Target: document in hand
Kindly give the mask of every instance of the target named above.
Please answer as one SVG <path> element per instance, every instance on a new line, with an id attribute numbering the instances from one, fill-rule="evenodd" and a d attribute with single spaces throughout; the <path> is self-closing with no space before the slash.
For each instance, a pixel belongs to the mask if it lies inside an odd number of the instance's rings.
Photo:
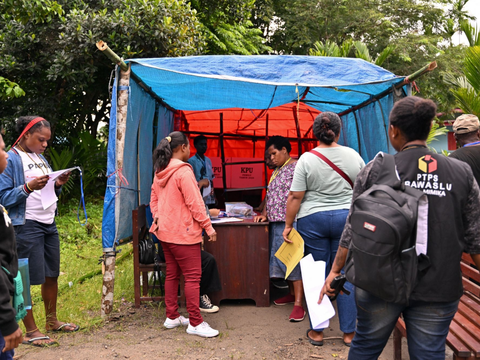
<path id="1" fill-rule="evenodd" d="M 73 167 L 71 168 L 65 169 L 52 172 L 48 174 L 49 179 L 45 187 L 41 191 L 41 199 L 44 210 L 53 205 L 58 199 L 55 192 L 55 182 L 57 178 L 66 173 L 76 169 L 80 170 L 80 167 Z"/>
<path id="2" fill-rule="evenodd" d="M 275 254 L 275 255 L 280 261 L 286 265 L 286 269 L 285 280 L 295 268 L 303 257 L 304 255 L 304 240 L 296 230 L 292 229 L 287 238 L 293 242 L 291 243 L 284 242 Z"/>
<path id="3" fill-rule="evenodd" d="M 327 295 L 324 295 L 322 302 L 318 305 L 319 296 L 325 281 L 325 271 L 326 263 L 323 261 L 314 261 L 313 256 L 310 254 L 303 258 L 300 262 L 305 297 L 310 319 L 312 325 L 312 329 L 322 329 L 329 326 L 329 319 L 335 315 L 335 310 L 330 300 Z"/>

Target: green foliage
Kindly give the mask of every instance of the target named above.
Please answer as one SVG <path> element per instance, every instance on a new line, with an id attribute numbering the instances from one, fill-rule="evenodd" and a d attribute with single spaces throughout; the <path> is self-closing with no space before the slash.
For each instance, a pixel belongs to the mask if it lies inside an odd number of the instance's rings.
<path id="1" fill-rule="evenodd" d="M 87 209 L 89 216 L 88 226 L 80 226 L 76 218 L 77 204 L 74 200 L 59 205 L 56 221 L 60 239 L 60 247 L 61 257 L 59 283 L 59 292 L 57 312 L 58 318 L 64 321 L 70 321 L 80 325 L 82 330 L 88 330 L 102 325 L 103 321 L 100 316 L 101 293 L 103 278 L 101 274 L 101 265 L 97 262 L 102 255 L 101 234 L 101 229 L 103 206 L 101 199 L 89 198 L 87 202 Z M 117 256 L 115 288 L 114 311 L 125 301 L 134 302 L 133 282 L 133 258 L 131 253 L 121 260 L 122 254 L 128 254 L 131 249 L 131 244 L 122 247 L 122 252 Z M 33 309 L 34 315 L 41 330 L 45 315 L 41 298 L 41 291 L 40 286 L 32 286 L 32 297 L 36 303 Z"/>
<path id="2" fill-rule="evenodd" d="M 460 24 L 460 28 L 464 33 L 466 36 L 469 43 L 470 47 L 476 46 L 480 46 L 480 32 L 478 28 L 471 25 L 469 21 L 463 20 Z"/>
<path id="3" fill-rule="evenodd" d="M 0 76 L 0 99 L 5 100 L 7 100 L 14 97 L 20 97 L 25 95 L 25 92 L 21 89 L 19 85 Z"/>
<path id="4" fill-rule="evenodd" d="M 360 58 L 366 61 L 374 63 L 380 67 L 383 63 L 394 50 L 395 46 L 389 46 L 382 51 L 374 61 L 371 56 L 366 44 L 360 41 L 354 41 L 351 39 L 347 39 L 339 46 L 334 42 L 326 39 L 325 43 L 318 41 L 314 43 L 314 47 L 309 49 L 309 55 L 312 56 L 347 57 L 351 54 L 351 50 L 354 49 L 354 54 L 356 58 Z"/>
<path id="5" fill-rule="evenodd" d="M 193 0 L 191 3 L 193 8 L 197 10 L 197 15 L 202 24 L 203 31 L 207 42 L 208 54 L 237 54 L 246 55 L 259 54 L 268 52 L 272 49 L 265 45 L 261 29 L 255 28 L 250 18 L 255 4 L 255 0 Z"/>
<path id="6" fill-rule="evenodd" d="M 464 113 L 470 113 L 480 117 L 480 46 L 473 46 L 466 50 L 463 70 L 464 74 L 463 76 L 456 77 L 451 74 L 446 75 L 444 80 L 446 84 L 450 86 L 450 91 L 456 99 L 456 105 L 461 108 Z"/>
<path id="7" fill-rule="evenodd" d="M 325 42 L 317 41 L 313 44 L 314 47 L 309 49 L 309 56 L 316 56 L 339 57 L 349 57 L 350 51 L 354 45 L 352 40 L 348 39 L 339 46 L 334 42 L 327 40 Z"/>
<path id="8" fill-rule="evenodd" d="M 69 138 L 69 146 L 63 146 L 59 145 L 55 148 L 49 148 L 48 153 L 52 166 L 54 170 L 59 170 L 76 166 L 81 166 L 83 174 L 83 183 L 85 194 L 92 195 L 102 195 L 106 185 L 106 175 L 107 147 L 105 142 L 97 139 L 87 132 L 82 132 L 76 137 Z M 71 175 L 69 181 L 64 185 L 61 195 L 61 199 L 64 199 L 79 195 L 80 187 L 80 181 L 78 172 L 74 171 Z"/>
<path id="9" fill-rule="evenodd" d="M 0 1 L 0 75 L 16 80 L 27 93 L 25 100 L 13 100 L 0 104 L 0 120 L 11 122 L 20 115 L 33 114 L 41 115 L 51 122 L 54 135 L 52 140 L 54 144 L 85 130 L 96 136 L 100 122 L 107 122 L 110 104 L 108 86 L 113 65 L 94 45 L 99 40 L 105 40 L 112 50 L 124 58 L 196 55 L 205 51 L 205 44 L 199 21 L 188 3 L 175 0 L 70 0 L 44 1 L 28 0 L 14 1 Z"/>

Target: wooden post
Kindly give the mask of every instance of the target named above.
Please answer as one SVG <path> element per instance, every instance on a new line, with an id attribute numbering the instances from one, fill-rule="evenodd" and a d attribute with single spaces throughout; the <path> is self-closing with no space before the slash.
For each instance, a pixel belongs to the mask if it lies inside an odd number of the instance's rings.
<path id="1" fill-rule="evenodd" d="M 122 178 L 122 172 L 124 156 L 124 152 L 126 125 L 130 76 L 130 67 L 112 51 L 108 47 L 103 41 L 97 42 L 97 47 L 102 51 L 121 68 L 119 81 L 118 81 L 117 114 L 116 147 L 116 171 L 118 171 L 116 178 L 116 186 L 120 189 Z M 103 280 L 102 295 L 101 316 L 104 317 L 111 313 L 113 308 L 116 254 L 115 250 L 104 252 L 104 264 L 105 268 Z M 115 204 L 115 214 L 120 214 L 121 191 L 119 191 Z"/>
<path id="2" fill-rule="evenodd" d="M 225 202 L 226 200 L 226 191 L 227 187 L 226 172 L 225 160 L 224 139 L 224 128 L 223 117 L 223 113 L 220 113 L 220 133 L 219 135 L 220 141 L 221 159 L 222 163 L 223 183 L 225 198 Z"/>

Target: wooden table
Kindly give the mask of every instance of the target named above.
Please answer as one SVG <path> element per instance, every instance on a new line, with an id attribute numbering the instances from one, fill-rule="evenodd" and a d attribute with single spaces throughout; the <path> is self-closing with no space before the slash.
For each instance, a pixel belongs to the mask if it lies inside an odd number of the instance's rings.
<path id="1" fill-rule="evenodd" d="M 221 291 L 209 294 L 214 304 L 219 304 L 222 299 L 253 299 L 258 307 L 266 307 L 270 306 L 269 287 L 269 248 L 268 223 L 256 223 L 251 219 L 245 219 L 241 222 L 223 223 L 213 224 L 217 234 L 217 242 L 206 241 L 204 245 L 206 251 L 212 254 L 217 262 L 222 287 Z"/>

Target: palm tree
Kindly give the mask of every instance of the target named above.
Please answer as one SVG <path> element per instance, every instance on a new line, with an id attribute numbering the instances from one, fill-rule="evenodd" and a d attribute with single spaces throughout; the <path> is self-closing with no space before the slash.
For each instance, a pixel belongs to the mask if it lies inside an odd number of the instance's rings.
<path id="1" fill-rule="evenodd" d="M 464 113 L 469 113 L 480 117 L 480 31 L 465 21 L 461 23 L 461 28 L 467 37 L 470 46 L 466 51 L 463 69 L 464 76 L 456 77 L 450 74 L 445 74 L 444 79 L 445 82 L 453 87 L 451 91 L 458 103 L 459 108 L 461 108 Z"/>
<path id="2" fill-rule="evenodd" d="M 376 65 L 381 66 L 388 56 L 393 52 L 394 48 L 393 46 L 388 46 L 378 55 L 376 59 L 373 59 L 370 54 L 366 44 L 360 41 L 355 41 L 348 39 L 343 42 L 340 46 L 329 40 L 324 43 L 320 41 L 314 42 L 314 47 L 309 49 L 309 56 L 345 57 L 348 57 L 352 48 L 355 48 L 355 57 L 363 59 Z"/>

